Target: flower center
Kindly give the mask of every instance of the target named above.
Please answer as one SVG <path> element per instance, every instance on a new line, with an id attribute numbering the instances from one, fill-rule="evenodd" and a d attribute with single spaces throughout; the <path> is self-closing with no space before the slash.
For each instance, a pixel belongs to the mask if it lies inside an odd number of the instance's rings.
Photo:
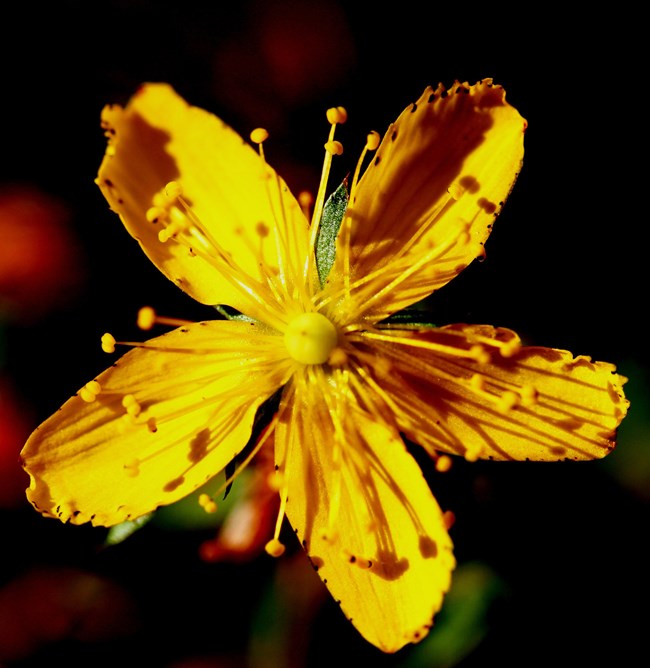
<path id="1" fill-rule="evenodd" d="M 301 313 L 291 321 L 285 331 L 284 338 L 286 347 L 291 357 L 301 363 L 310 365 L 321 364 L 326 362 L 337 343 L 338 335 L 335 326 L 322 314 L 315 312 Z"/>

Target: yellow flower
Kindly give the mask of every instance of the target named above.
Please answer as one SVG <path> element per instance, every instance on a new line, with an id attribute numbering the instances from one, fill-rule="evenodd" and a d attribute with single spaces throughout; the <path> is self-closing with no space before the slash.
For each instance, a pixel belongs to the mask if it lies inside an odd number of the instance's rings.
<path id="1" fill-rule="evenodd" d="M 138 517 L 187 495 L 225 468 L 248 444 L 259 407 L 274 396 L 278 409 L 251 451 L 273 444 L 280 506 L 274 538 L 266 545 L 270 554 L 281 555 L 280 529 L 285 515 L 326 585 L 347 616 L 367 640 L 388 653 L 425 636 L 449 586 L 454 560 L 446 520 L 403 439 L 417 443 L 445 470 L 450 455 L 501 460 L 584 460 L 602 457 L 614 447 L 615 432 L 628 407 L 614 366 L 561 350 L 523 346 L 514 331 L 489 326 L 460 324 L 435 328 L 404 323 L 393 315 L 441 288 L 483 252 L 483 245 L 521 167 L 525 122 L 490 79 L 472 85 L 456 83 L 448 90 L 428 88 L 389 128 L 380 145 L 372 132 L 359 162 L 376 149 L 361 179 L 357 170 L 350 183 L 350 199 L 335 242 L 319 235 L 331 157 L 343 151 L 333 132 L 347 115 L 342 108 L 328 110 L 330 130 L 322 180 L 308 221 L 306 200 L 298 201 L 264 158 L 262 129 L 251 134 L 256 151 L 219 118 L 185 103 L 167 84 L 145 84 L 125 108 L 108 106 L 101 117 L 109 143 L 96 183 L 153 263 L 190 296 L 205 304 L 228 306 L 247 317 L 187 324 L 134 347 L 67 402 L 32 435 L 22 453 L 31 481 L 28 497 L 41 513 L 66 521 L 108 526 Z M 110 352 L 116 341 L 106 334 L 102 345 Z M 213 509 L 211 499 L 201 498 L 207 510 Z"/>

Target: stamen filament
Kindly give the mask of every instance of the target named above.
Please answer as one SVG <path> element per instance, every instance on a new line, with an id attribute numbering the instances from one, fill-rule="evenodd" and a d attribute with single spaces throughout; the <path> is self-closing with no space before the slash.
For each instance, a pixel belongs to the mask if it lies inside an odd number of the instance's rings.
<path id="1" fill-rule="evenodd" d="M 137 326 L 141 329 L 146 331 L 152 329 L 155 324 L 159 324 L 168 325 L 176 327 L 189 325 L 194 323 L 192 321 L 158 315 L 152 307 L 146 306 L 138 310 L 137 321 Z"/>
<path id="2" fill-rule="evenodd" d="M 327 185 L 333 157 L 334 154 L 340 154 L 342 151 L 342 145 L 334 140 L 336 125 L 340 123 L 344 123 L 347 119 L 347 114 L 342 107 L 328 109 L 327 118 L 331 125 L 328 140 L 325 145 L 325 153 L 321 177 L 313 209 L 310 230 L 309 247 L 310 251 L 304 266 L 304 277 L 306 281 L 310 275 L 313 269 L 314 257 L 314 250 L 324 206 Z"/>

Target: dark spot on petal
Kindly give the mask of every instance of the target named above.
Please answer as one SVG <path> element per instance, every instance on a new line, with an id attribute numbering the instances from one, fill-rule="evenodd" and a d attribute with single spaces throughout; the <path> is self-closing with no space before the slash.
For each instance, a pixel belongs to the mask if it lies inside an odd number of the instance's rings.
<path id="1" fill-rule="evenodd" d="M 210 439 L 210 431 L 208 428 L 204 428 L 196 434 L 190 443 L 188 456 L 188 460 L 191 462 L 196 463 L 206 456 Z"/>

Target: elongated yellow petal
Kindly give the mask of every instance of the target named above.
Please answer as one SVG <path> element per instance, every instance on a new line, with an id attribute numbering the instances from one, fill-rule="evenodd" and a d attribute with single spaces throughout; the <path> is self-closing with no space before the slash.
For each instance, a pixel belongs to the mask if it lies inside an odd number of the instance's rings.
<path id="1" fill-rule="evenodd" d="M 485 458 L 501 460 L 589 460 L 603 457 L 615 446 L 616 429 L 626 413 L 628 404 L 622 388 L 626 379 L 618 375 L 613 365 L 581 356 L 575 357 L 567 351 L 540 347 L 522 347 L 519 338 L 510 330 L 485 326 L 455 325 L 420 331 L 384 331 L 374 337 L 375 351 L 387 357 L 376 372 L 378 381 L 394 403 L 400 428 L 413 440 L 430 449 L 463 455 L 470 459 Z"/>
<path id="2" fill-rule="evenodd" d="M 115 105 L 106 107 L 102 114 L 102 123 L 108 138 L 108 147 L 96 181 L 111 206 L 120 216 L 130 234 L 137 239 L 148 256 L 162 272 L 198 301 L 210 304 L 228 304 L 253 316 L 258 315 L 256 301 L 247 295 L 246 286 L 259 296 L 261 301 L 272 301 L 274 292 L 267 285 L 275 280 L 290 293 L 296 289 L 294 278 L 300 275 L 308 248 L 307 222 L 297 202 L 281 179 L 243 139 L 219 118 L 187 103 L 166 84 L 144 85 L 124 109 Z"/>
<path id="3" fill-rule="evenodd" d="M 447 91 L 440 85 L 437 90 L 427 88 L 417 102 L 406 109 L 388 130 L 375 156 L 355 190 L 339 236 L 336 263 L 331 278 L 332 290 L 349 296 L 360 312 L 377 321 L 428 295 L 443 286 L 476 258 L 483 255 L 483 245 L 520 169 L 523 156 L 523 138 L 526 122 L 515 109 L 506 102 L 504 90 L 487 79 L 472 86 L 456 83 Z"/>
<path id="4" fill-rule="evenodd" d="M 185 496 L 220 471 L 247 443 L 257 407 L 286 381 L 286 365 L 282 360 L 281 337 L 262 334 L 259 326 L 238 322 L 205 322 L 174 330 L 129 352 L 85 387 L 33 433 L 21 453 L 31 480 L 28 498 L 41 513 L 80 524 L 89 521 L 97 525 L 111 525 L 136 517 Z"/>
<path id="5" fill-rule="evenodd" d="M 335 390 L 328 384 L 297 381 L 280 413 L 280 422 L 276 430 L 276 459 L 285 487 L 287 516 L 320 576 L 351 622 L 367 640 L 386 652 L 393 652 L 410 642 L 416 642 L 425 636 L 449 586 L 454 562 L 452 547 L 441 512 L 418 467 L 396 432 L 358 407 L 349 397 L 345 383 L 338 379 Z"/>

